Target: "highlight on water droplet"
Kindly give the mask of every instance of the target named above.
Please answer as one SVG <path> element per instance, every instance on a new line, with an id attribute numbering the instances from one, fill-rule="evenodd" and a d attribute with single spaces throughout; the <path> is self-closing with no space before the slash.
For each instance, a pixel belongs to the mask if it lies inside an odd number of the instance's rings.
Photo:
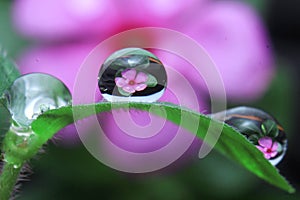
<path id="1" fill-rule="evenodd" d="M 52 76 L 47 74 L 37 73 L 30 73 L 22 76 L 16 79 L 10 87 L 5 91 L 4 96 L 6 101 L 6 105 L 12 116 L 14 126 L 29 127 L 33 120 L 39 115 L 44 112 L 48 110 L 53 109 L 67 105 L 71 101 L 71 96 L 70 92 L 63 82 Z"/>
<path id="2" fill-rule="evenodd" d="M 167 83 L 167 76 L 166 71 L 161 61 L 154 55 L 148 51 L 138 48 L 126 48 L 117 51 L 107 58 L 101 67 L 98 77 L 98 86 L 103 97 L 108 101 L 118 101 L 151 102 L 158 100 L 164 93 Z"/>
<path id="3" fill-rule="evenodd" d="M 286 152 L 287 148 L 287 139 L 285 131 L 275 118 L 263 111 L 255 108 L 247 107 L 238 107 L 217 113 L 211 114 L 212 118 L 223 121 L 229 125 L 233 127 L 242 134 L 262 152 L 265 158 L 269 160 L 272 165 L 277 165 L 283 158 Z"/>
<path id="4" fill-rule="evenodd" d="M 21 165 L 14 164 L 13 167 L 13 168 L 17 169 L 21 167 Z"/>

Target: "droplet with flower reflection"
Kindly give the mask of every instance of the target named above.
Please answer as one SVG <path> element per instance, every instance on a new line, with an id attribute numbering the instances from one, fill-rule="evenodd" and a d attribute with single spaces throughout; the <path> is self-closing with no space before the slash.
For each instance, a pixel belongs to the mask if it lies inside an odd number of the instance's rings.
<path id="1" fill-rule="evenodd" d="M 5 103 L 12 116 L 13 125 L 20 128 L 29 128 L 31 123 L 37 116 L 46 111 L 52 109 L 67 105 L 71 102 L 71 96 L 70 92 L 66 86 L 59 80 L 52 76 L 46 74 L 38 73 L 33 73 L 24 75 L 16 79 L 10 87 L 5 91 L 4 96 L 6 101 Z"/>
<path id="2" fill-rule="evenodd" d="M 215 119 L 222 120 L 229 125 L 235 128 L 241 133 L 262 152 L 265 158 L 269 160 L 271 164 L 276 165 L 281 161 L 285 154 L 287 147 L 287 139 L 285 131 L 275 118 L 263 111 L 255 108 L 247 107 L 239 107 L 216 113 L 210 116 Z"/>
<path id="3" fill-rule="evenodd" d="M 167 80 L 166 70 L 160 60 L 154 55 L 148 51 L 138 48 L 126 48 L 117 51 L 107 58 L 100 69 L 98 77 L 98 85 L 101 93 L 104 98 L 109 101 L 123 101 L 146 102 L 153 102 L 159 99 L 163 94 L 166 88 Z"/>

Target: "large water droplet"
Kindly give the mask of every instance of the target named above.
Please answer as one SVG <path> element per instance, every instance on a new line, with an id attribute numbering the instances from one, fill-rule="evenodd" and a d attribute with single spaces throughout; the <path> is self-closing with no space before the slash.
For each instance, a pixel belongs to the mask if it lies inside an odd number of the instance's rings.
<path id="1" fill-rule="evenodd" d="M 275 118 L 263 111 L 255 108 L 247 107 L 239 107 L 216 113 L 211 115 L 212 118 L 223 121 L 229 125 L 237 129 L 241 133 L 252 143 L 260 150 L 262 151 L 264 155 L 273 165 L 277 165 L 281 161 L 285 154 L 287 147 L 287 139 L 285 131 Z"/>
<path id="2" fill-rule="evenodd" d="M 37 116 L 46 111 L 52 109 L 67 105 L 71 99 L 71 95 L 67 87 L 59 80 L 52 76 L 45 74 L 37 73 L 33 73 L 24 75 L 15 80 L 13 83 L 5 92 L 6 105 L 12 115 L 13 123 L 14 127 L 25 127 L 29 128 L 31 123 Z"/>
<path id="3" fill-rule="evenodd" d="M 165 69 L 163 65 L 159 59 L 151 53 L 145 50 L 138 48 L 125 48 L 114 53 L 106 59 L 99 72 L 98 83 L 100 91 L 105 99 L 109 101 L 124 101 L 147 102 L 153 102 L 159 99 L 163 94 L 165 90 L 167 82 L 167 77 Z"/>

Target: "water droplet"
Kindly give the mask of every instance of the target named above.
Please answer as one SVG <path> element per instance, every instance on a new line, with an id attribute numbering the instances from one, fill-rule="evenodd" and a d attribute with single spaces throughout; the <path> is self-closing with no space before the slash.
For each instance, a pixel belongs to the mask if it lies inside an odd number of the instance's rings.
<path id="1" fill-rule="evenodd" d="M 13 167 L 14 168 L 16 169 L 21 167 L 21 165 L 14 164 Z"/>
<path id="2" fill-rule="evenodd" d="M 71 95 L 69 91 L 65 85 L 59 80 L 52 76 L 45 74 L 37 73 L 33 73 L 24 75 L 15 80 L 11 86 L 5 92 L 6 105 L 10 112 L 13 120 L 13 124 L 16 128 L 18 126 L 28 128 L 33 120 L 39 115 L 45 111 L 67 105 L 71 99 Z M 19 131 L 22 132 L 28 132 L 26 131 Z"/>
<path id="3" fill-rule="evenodd" d="M 277 165 L 281 161 L 285 154 L 287 147 L 287 139 L 285 131 L 275 118 L 263 111 L 255 108 L 247 107 L 239 107 L 216 113 L 211 115 L 212 118 L 223 121 L 229 125 L 237 129 L 241 133 L 252 143 L 256 146 L 273 165 Z"/>
<path id="4" fill-rule="evenodd" d="M 167 77 L 165 69 L 163 65 L 159 59 L 151 53 L 145 50 L 138 48 L 125 48 L 114 53 L 106 59 L 99 72 L 98 80 L 98 84 L 100 91 L 105 99 L 109 101 L 123 101 L 146 102 L 153 102 L 159 99 L 163 94 L 165 90 L 167 82 Z"/>

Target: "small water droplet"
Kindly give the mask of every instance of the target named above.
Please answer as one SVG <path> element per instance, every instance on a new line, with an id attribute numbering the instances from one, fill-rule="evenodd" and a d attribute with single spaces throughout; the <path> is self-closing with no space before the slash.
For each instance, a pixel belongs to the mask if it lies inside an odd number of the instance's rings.
<path id="1" fill-rule="evenodd" d="M 42 104 L 40 106 L 40 112 L 43 113 L 49 110 L 50 110 L 50 105 Z"/>
<path id="2" fill-rule="evenodd" d="M 12 118 L 16 127 L 30 127 L 31 122 L 39 115 L 48 110 L 57 108 L 63 106 L 67 105 L 71 99 L 71 95 L 67 87 L 59 80 L 52 76 L 45 74 L 37 73 L 33 73 L 24 75 L 15 80 L 11 86 L 5 92 L 6 105 L 12 116 Z"/>
<path id="3" fill-rule="evenodd" d="M 13 168 L 17 169 L 20 168 L 20 165 L 15 164 L 14 163 Z"/>
<path id="4" fill-rule="evenodd" d="M 281 161 L 285 154 L 287 147 L 287 139 L 285 131 L 275 118 L 263 111 L 255 108 L 247 107 L 239 107 L 216 113 L 211 115 L 212 118 L 223 121 L 229 125 L 237 129 L 241 133 L 252 143 L 259 149 L 263 152 L 265 157 L 269 160 L 272 165 L 277 165 Z"/>
<path id="5" fill-rule="evenodd" d="M 103 97 L 108 101 L 123 101 L 146 102 L 153 102 L 159 99 L 163 94 L 165 90 L 167 82 L 167 75 L 164 66 L 158 58 L 148 51 L 138 48 L 126 48 L 115 52 L 106 59 L 99 72 L 98 80 L 98 85 Z"/>

